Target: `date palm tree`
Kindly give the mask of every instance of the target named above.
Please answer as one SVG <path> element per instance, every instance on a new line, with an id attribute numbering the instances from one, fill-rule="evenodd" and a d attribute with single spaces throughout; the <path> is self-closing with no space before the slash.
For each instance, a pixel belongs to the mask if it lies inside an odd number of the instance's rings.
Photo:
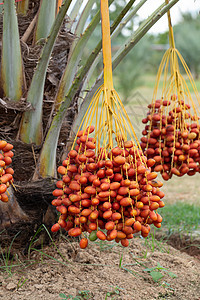
<path id="1" fill-rule="evenodd" d="M 0 201 L 0 231 L 5 230 L 9 237 L 19 231 L 18 237 L 21 243 L 25 244 L 40 223 L 52 224 L 55 217 L 50 205 L 55 182 L 57 166 L 67 151 L 74 133 L 88 107 L 94 92 L 102 82 L 102 73 L 88 89 L 88 82 L 92 83 L 94 70 L 100 58 L 101 48 L 101 36 L 96 42 L 96 46 L 92 49 L 87 57 L 83 56 L 94 31 L 100 22 L 100 13 L 98 6 L 95 14 L 93 8 L 97 1 L 91 0 L 84 1 L 76 0 L 20 0 L 4 0 L 4 4 L 0 6 L 1 37 L 0 102 L 0 140 L 4 139 L 14 145 L 14 156 L 12 166 L 15 171 L 15 185 L 9 188 L 9 202 L 5 203 Z M 113 70 L 122 61 L 127 54 L 147 32 L 178 0 L 163 1 L 163 4 L 156 9 L 120 47 L 113 57 Z M 141 0 L 135 5 L 136 0 L 124 1 L 124 5 L 112 21 L 112 25 L 110 29 L 113 41 L 127 23 L 148 0 Z M 118 0 L 109 0 L 110 5 Z"/>

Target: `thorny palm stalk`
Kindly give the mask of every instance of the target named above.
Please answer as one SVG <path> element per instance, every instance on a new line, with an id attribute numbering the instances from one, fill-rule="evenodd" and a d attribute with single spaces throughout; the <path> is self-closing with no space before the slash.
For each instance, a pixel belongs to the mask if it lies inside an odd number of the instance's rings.
<path id="1" fill-rule="evenodd" d="M 29 4 L 29 0 L 23 0 L 19 2 L 18 1 L 17 8 L 17 13 L 21 14 L 26 15 L 26 14 L 28 10 Z"/>
<path id="2" fill-rule="evenodd" d="M 46 73 L 49 61 L 53 48 L 56 38 L 65 16 L 68 9 L 72 0 L 65 0 L 65 1 L 58 14 L 52 28 L 51 32 L 47 41 L 43 49 L 42 54 L 32 79 L 31 85 L 28 92 L 27 101 L 31 103 L 34 109 L 35 110 L 24 112 L 21 123 L 19 132 L 19 136 L 22 141 L 26 143 L 35 143 L 38 145 L 40 145 L 42 141 L 42 114 L 43 100 L 44 88 Z"/>
<path id="3" fill-rule="evenodd" d="M 35 33 L 35 43 L 37 43 L 40 39 L 47 38 L 50 32 L 55 19 L 56 9 L 56 1 L 54 0 L 42 0 L 40 3 L 40 9 L 39 7 L 38 18 Z"/>
<path id="4" fill-rule="evenodd" d="M 1 68 L 0 85 L 2 92 L 3 96 L 7 97 L 14 101 L 18 101 L 22 98 L 24 84 L 23 67 L 20 44 L 18 27 L 16 11 L 15 6 L 15 0 L 4 0 L 3 23 L 2 48 L 1 63 Z"/>
<path id="5" fill-rule="evenodd" d="M 43 137 L 42 134 L 43 133 L 42 126 L 42 109 L 43 101 L 44 87 L 46 72 L 53 46 L 63 20 L 67 11 L 72 0 L 66 0 L 60 10 L 52 27 L 50 34 L 44 47 L 42 52 L 41 57 L 36 70 L 34 74 L 28 94 L 27 101 L 31 103 L 34 109 L 34 110 L 24 113 L 21 123 L 19 134 L 20 139 L 24 142 L 29 143 L 35 143 L 39 146 L 42 142 Z M 83 49 L 88 39 L 98 23 L 98 14 L 91 22 L 85 32 L 81 37 L 70 58 L 66 68 L 68 70 L 63 73 L 68 75 L 63 81 L 61 78 L 61 82 L 60 86 L 65 86 L 70 83 L 72 83 L 73 78 L 75 75 L 76 67 L 83 52 Z"/>

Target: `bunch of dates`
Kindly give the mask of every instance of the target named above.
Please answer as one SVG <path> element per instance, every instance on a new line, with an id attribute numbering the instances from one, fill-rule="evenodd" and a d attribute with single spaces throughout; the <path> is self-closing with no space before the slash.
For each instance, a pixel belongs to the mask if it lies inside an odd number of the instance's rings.
<path id="1" fill-rule="evenodd" d="M 126 141 L 122 138 L 116 137 L 117 146 L 109 150 L 102 148 L 96 149 L 96 139 L 88 136 L 94 131 L 94 127 L 90 126 L 86 131 L 79 131 L 77 135 L 76 145 L 75 149 L 70 151 L 67 158 L 58 169 L 58 173 L 62 176 L 61 180 L 57 181 L 57 189 L 53 190 L 53 195 L 57 198 L 52 201 L 52 203 L 60 214 L 58 222 L 52 226 L 51 231 L 55 232 L 62 228 L 66 230 L 70 236 L 74 237 L 81 236 L 80 245 L 82 249 L 86 248 L 88 244 L 88 240 L 95 241 L 96 239 L 120 242 L 126 248 L 129 244 L 129 240 L 133 238 L 134 234 L 139 232 L 143 237 L 147 237 L 150 231 L 151 224 L 161 228 L 162 217 L 157 213 L 157 209 L 164 206 L 163 198 L 164 194 L 160 189 L 163 183 L 156 179 L 157 173 L 150 170 L 156 162 L 154 159 L 147 159 L 143 154 L 143 152 L 136 147 L 132 141 Z"/>
<path id="2" fill-rule="evenodd" d="M 160 172 L 164 180 L 167 180 L 171 178 L 173 174 L 179 176 L 183 176 L 185 173 L 191 176 L 200 171 L 199 163 L 200 159 L 200 140 L 199 136 L 200 130 L 200 126 L 198 123 L 198 117 L 191 114 L 190 110 L 191 108 L 189 104 L 185 104 L 183 100 L 172 109 L 171 108 L 172 104 L 170 100 L 156 100 L 155 103 L 148 106 L 150 109 L 146 117 L 141 121 L 146 124 L 145 128 L 142 132 L 141 147 L 148 159 L 154 159 L 156 162 L 152 168 L 156 172 Z"/>
<path id="3" fill-rule="evenodd" d="M 8 143 L 4 140 L 0 140 L 0 200 L 3 202 L 8 202 L 9 199 L 7 190 L 10 185 L 13 181 L 13 177 L 14 171 L 11 167 L 8 166 L 12 163 L 12 158 L 14 154 L 12 150 L 13 149 L 13 145 L 9 143 Z"/>

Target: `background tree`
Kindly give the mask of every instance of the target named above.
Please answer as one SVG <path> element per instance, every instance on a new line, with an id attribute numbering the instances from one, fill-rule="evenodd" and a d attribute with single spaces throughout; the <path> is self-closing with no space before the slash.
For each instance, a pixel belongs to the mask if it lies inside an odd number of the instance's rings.
<path id="1" fill-rule="evenodd" d="M 152 49 L 151 48 L 151 39 L 148 35 L 140 41 L 128 55 L 124 58 L 123 63 L 118 66 L 115 73 L 114 74 L 116 78 L 116 83 L 118 87 L 119 91 L 123 96 L 123 100 L 124 104 L 126 104 L 131 96 L 132 91 L 137 87 L 143 84 L 142 77 L 146 72 L 149 68 L 148 64 L 149 64 Z"/>
<path id="2" fill-rule="evenodd" d="M 192 73 L 193 73 L 194 77 L 198 78 L 199 74 L 200 62 L 200 46 L 198 42 L 198 39 L 200 27 L 200 15 L 194 15 L 190 13 L 182 14 L 182 18 L 179 23 L 173 26 L 174 30 L 176 48 L 180 51 Z M 168 30 L 167 32 L 151 35 L 153 34 L 147 34 L 151 43 L 151 48 L 157 51 L 151 51 L 147 64 L 150 72 L 155 73 L 164 53 L 169 47 L 168 34 Z"/>
<path id="3" fill-rule="evenodd" d="M 184 58 L 195 78 L 198 78 L 199 74 L 200 66 L 200 45 L 198 39 L 199 39 L 200 23 L 200 15 L 193 15 L 189 13 L 182 15 L 182 19 L 180 23 L 175 26 L 174 27 L 175 36 L 176 42 L 176 47 L 177 47 Z"/>

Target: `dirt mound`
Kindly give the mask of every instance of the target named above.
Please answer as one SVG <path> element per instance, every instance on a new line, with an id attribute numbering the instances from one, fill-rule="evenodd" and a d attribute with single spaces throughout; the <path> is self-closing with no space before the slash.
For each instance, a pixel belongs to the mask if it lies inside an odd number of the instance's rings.
<path id="1" fill-rule="evenodd" d="M 200 259 L 200 231 L 198 230 L 194 231 L 190 234 L 186 234 L 182 232 L 176 232 L 170 233 L 165 230 L 162 229 L 156 232 L 156 237 L 159 241 L 163 241 L 170 245 L 174 248 L 186 253 L 193 257 L 198 258 Z"/>
<path id="2" fill-rule="evenodd" d="M 128 248 L 123 248 L 119 245 L 115 243 L 111 243 L 101 242 L 97 244 L 90 244 L 86 250 L 79 249 L 77 242 L 65 242 L 62 240 L 58 243 L 57 248 L 48 247 L 41 252 L 35 251 L 32 255 L 31 260 L 33 263 L 31 266 L 23 267 L 11 276 L 7 276 L 8 273 L 0 275 L 0 283 L 2 287 L 0 290 L 0 297 L 2 300 L 13 299 L 38 299 L 47 300 L 63 299 L 64 295 L 68 296 L 64 299 L 96 299 L 132 299 L 137 300 L 146 299 L 150 300 L 161 299 L 200 300 L 200 261 L 196 258 L 173 248 L 165 243 L 157 241 L 154 245 L 149 242 L 147 244 L 142 238 L 135 238 Z M 12 267 L 9 272 L 15 272 L 17 267 Z M 18 261 L 13 261 L 13 265 L 20 263 L 18 258 Z M 58 295 L 63 292 L 63 298 Z"/>

